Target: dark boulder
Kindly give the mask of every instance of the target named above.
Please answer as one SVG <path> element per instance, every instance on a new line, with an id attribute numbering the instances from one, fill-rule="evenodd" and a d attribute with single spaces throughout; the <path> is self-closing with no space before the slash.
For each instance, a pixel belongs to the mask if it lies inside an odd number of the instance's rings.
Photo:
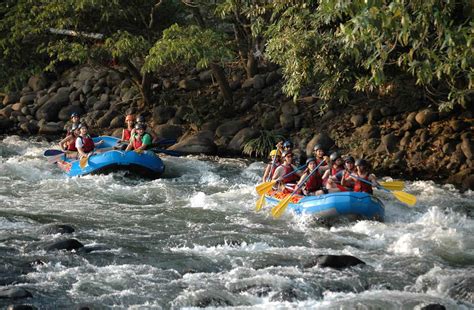
<path id="1" fill-rule="evenodd" d="M 47 251 L 60 250 L 64 250 L 68 251 L 77 250 L 83 248 L 84 246 L 82 243 L 75 239 L 67 239 L 65 240 L 57 241 L 49 245 L 45 248 Z"/>
<path id="2" fill-rule="evenodd" d="M 445 306 L 438 304 L 428 304 L 430 305 L 426 305 L 419 309 L 422 310 L 444 310 L 446 309 Z"/>
<path id="3" fill-rule="evenodd" d="M 347 255 L 317 255 L 316 259 L 304 265 L 305 268 L 310 268 L 316 265 L 319 267 L 326 267 L 338 269 L 349 268 L 347 267 L 355 266 L 361 264 L 365 265 L 365 263 L 359 259 L 353 256 Z"/>

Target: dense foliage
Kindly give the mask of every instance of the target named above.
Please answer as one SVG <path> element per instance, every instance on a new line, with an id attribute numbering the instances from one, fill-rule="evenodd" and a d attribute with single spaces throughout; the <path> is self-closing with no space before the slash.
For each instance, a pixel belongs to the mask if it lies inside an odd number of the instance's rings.
<path id="1" fill-rule="evenodd" d="M 239 59 L 249 78 L 258 72 L 258 62 L 270 60 L 281 67 L 285 79 L 283 91 L 296 99 L 303 89 L 309 89 L 317 96 L 326 100 L 348 101 L 352 92 L 381 92 L 389 87 L 402 87 L 411 84 L 424 90 L 424 97 L 446 109 L 472 101 L 474 73 L 472 3 L 467 0 L 436 1 L 380 0 L 353 1 L 341 0 L 272 1 L 266 0 L 180 0 L 65 0 L 61 1 L 31 0 L 5 0 L 0 7 L 0 82 L 3 90 L 19 87 L 26 77 L 45 68 L 53 70 L 60 62 L 89 63 L 104 66 L 110 65 L 112 59 L 122 65 L 141 89 L 144 97 L 149 97 L 150 75 L 171 63 L 190 64 L 201 68 L 210 66 L 218 77 L 223 95 L 231 100 L 223 68 Z M 51 29 L 74 31 L 74 35 L 52 33 Z M 98 40 L 94 34 L 104 35 Z"/>

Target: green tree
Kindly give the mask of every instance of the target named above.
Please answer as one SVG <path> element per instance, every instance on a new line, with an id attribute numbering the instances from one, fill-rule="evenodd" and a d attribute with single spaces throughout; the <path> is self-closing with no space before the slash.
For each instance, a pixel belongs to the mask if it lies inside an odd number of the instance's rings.
<path id="1" fill-rule="evenodd" d="M 37 43 L 34 51 L 39 55 L 47 55 L 49 62 L 48 69 L 53 69 L 58 62 L 67 60 L 82 64 L 87 62 L 102 66 L 112 66 L 112 59 L 117 61 L 126 68 L 128 73 L 141 92 L 144 104 L 148 104 L 151 97 L 151 77 L 148 73 L 142 74 L 141 69 L 142 62 L 153 42 L 160 38 L 162 31 L 181 17 L 180 1 L 126 0 L 65 0 L 59 1 L 37 0 L 21 0 L 21 9 L 10 17 L 17 20 L 11 28 L 10 37 L 12 41 L 21 43 L 28 38 L 34 38 Z"/>
<path id="2" fill-rule="evenodd" d="M 210 67 L 218 82 L 222 95 L 229 102 L 233 102 L 232 93 L 222 67 L 224 63 L 233 58 L 233 53 L 231 49 L 226 46 L 227 39 L 221 34 L 208 29 L 202 29 L 195 25 L 184 27 L 175 24 L 164 31 L 162 38 L 155 43 L 145 61 L 143 68 L 145 72 L 150 72 L 159 69 L 166 64 L 191 63 L 195 64 L 199 69 Z"/>
<path id="3" fill-rule="evenodd" d="M 438 1 L 434 0 L 420 1 L 400 1 L 374 0 L 364 1 L 322 0 L 320 1 L 301 1 L 296 4 L 291 1 L 279 1 L 274 3 L 272 24 L 267 32 L 268 46 L 267 52 L 270 59 L 282 66 L 286 83 L 283 90 L 288 94 L 297 97 L 303 86 L 314 85 L 320 98 L 347 100 L 349 91 L 373 91 L 408 74 L 414 77 L 417 84 L 425 89 L 427 97 L 440 104 L 440 108 L 451 108 L 456 104 L 465 105 L 473 93 L 473 72 L 472 31 L 474 25 L 471 17 L 472 9 L 470 1 Z"/>

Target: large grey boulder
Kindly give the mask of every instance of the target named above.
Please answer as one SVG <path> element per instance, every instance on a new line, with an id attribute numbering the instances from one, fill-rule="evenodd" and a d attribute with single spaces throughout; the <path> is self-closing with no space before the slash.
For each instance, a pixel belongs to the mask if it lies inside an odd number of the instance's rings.
<path id="1" fill-rule="evenodd" d="M 242 150 L 245 142 L 249 140 L 258 136 L 258 131 L 252 128 L 244 128 L 237 133 L 232 139 L 229 143 L 227 147 L 231 152 L 240 153 Z"/>
<path id="2" fill-rule="evenodd" d="M 206 154 L 211 155 L 216 153 L 217 147 L 213 140 L 214 133 L 211 131 L 201 131 L 185 138 L 178 143 L 170 147 L 169 149 L 179 151 L 186 153 L 195 154 Z"/>
<path id="3" fill-rule="evenodd" d="M 246 122 L 245 122 L 241 120 L 231 120 L 219 126 L 216 130 L 216 136 L 221 137 L 228 137 L 228 138 L 232 137 L 239 131 L 246 126 Z"/>
<path id="4" fill-rule="evenodd" d="M 311 140 L 308 143 L 306 147 L 306 155 L 311 157 L 313 153 L 313 149 L 316 144 L 320 144 L 324 149 L 327 153 L 331 147 L 333 147 L 335 143 L 333 139 L 327 134 L 327 133 L 323 132 L 321 133 L 315 134 Z"/>
<path id="5" fill-rule="evenodd" d="M 159 139 L 177 139 L 183 135 L 183 130 L 181 126 L 179 126 L 168 124 L 161 124 L 163 125 L 158 125 L 153 128 L 154 131 L 157 135 Z"/>
<path id="6" fill-rule="evenodd" d="M 69 103 L 69 92 L 63 91 L 57 93 L 57 94 L 48 99 L 46 103 L 39 108 L 36 112 L 36 119 L 39 120 L 43 119 L 47 121 L 58 121 L 58 115 L 60 110 Z"/>

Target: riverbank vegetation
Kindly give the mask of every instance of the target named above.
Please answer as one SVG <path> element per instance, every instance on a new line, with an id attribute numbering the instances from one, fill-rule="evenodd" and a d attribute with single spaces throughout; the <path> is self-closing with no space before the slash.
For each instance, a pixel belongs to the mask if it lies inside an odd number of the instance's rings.
<path id="1" fill-rule="evenodd" d="M 21 88 L 31 74 L 45 70 L 55 72 L 67 63 L 80 64 L 86 63 L 113 68 L 118 65 L 125 66 L 131 79 L 139 88 L 143 104 L 148 106 L 153 100 L 152 82 L 162 68 L 174 62 L 212 69 L 225 99 L 232 102 L 232 91 L 225 76 L 236 63 L 240 64 L 250 79 L 257 73 L 262 62 L 273 62 L 281 68 L 284 80 L 283 91 L 296 99 L 300 96 L 302 89 L 310 88 L 315 96 L 327 100 L 348 101 L 354 92 L 388 92 L 400 85 L 406 86 L 410 83 L 422 90 L 425 98 L 443 109 L 452 109 L 457 105 L 466 106 L 472 98 L 474 57 L 472 51 L 472 1 L 386 1 L 382 0 L 360 1 L 327 0 L 323 1 L 278 1 L 222 0 L 217 1 L 165 0 L 158 1 L 144 0 L 123 1 L 119 0 L 70 0 L 60 1 L 6 0 L 0 9 L 1 57 L 0 84 L 4 91 Z"/>

